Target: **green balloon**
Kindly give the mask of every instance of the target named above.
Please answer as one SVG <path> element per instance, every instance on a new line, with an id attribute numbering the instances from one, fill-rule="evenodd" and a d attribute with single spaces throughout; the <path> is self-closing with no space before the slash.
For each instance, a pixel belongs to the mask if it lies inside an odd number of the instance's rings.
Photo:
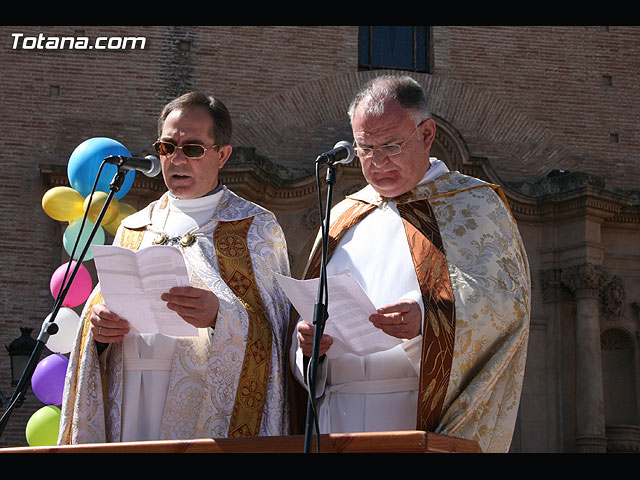
<path id="1" fill-rule="evenodd" d="M 56 446 L 58 437 L 61 411 L 57 406 L 51 405 L 47 405 L 36 411 L 31 417 L 27 423 L 26 430 L 26 438 L 29 445 L 33 447 L 40 446 Z"/>
<path id="2" fill-rule="evenodd" d="M 71 256 L 73 251 L 73 259 L 78 260 L 86 244 L 95 225 L 95 224 L 86 218 L 83 226 L 81 217 L 70 222 L 63 235 L 63 245 L 67 253 Z M 105 241 L 104 229 L 99 226 L 93 239 L 90 245 L 103 245 Z M 93 259 L 93 253 L 90 247 L 82 261 L 87 261 Z M 78 239 L 78 244 L 74 253 L 73 250 Z"/>

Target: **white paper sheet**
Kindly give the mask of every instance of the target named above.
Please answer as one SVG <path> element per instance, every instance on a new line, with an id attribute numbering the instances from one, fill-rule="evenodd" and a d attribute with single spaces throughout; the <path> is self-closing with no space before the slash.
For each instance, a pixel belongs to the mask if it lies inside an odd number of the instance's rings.
<path id="1" fill-rule="evenodd" d="M 335 341 L 327 353 L 330 358 L 339 356 L 345 353 L 353 353 L 359 355 L 363 355 L 389 349 L 401 343 L 400 339 L 388 335 L 374 326 L 369 320 L 369 316 L 376 312 L 376 308 L 350 271 L 346 270 L 338 275 L 327 277 L 328 291 L 328 318 L 325 325 L 324 333 L 330 335 Z M 319 279 L 299 280 L 276 274 L 278 282 L 296 310 L 305 322 L 312 324 L 314 319 L 314 308 L 317 301 Z"/>
<path id="2" fill-rule="evenodd" d="M 167 308 L 166 303 L 159 297 L 175 286 L 189 286 L 189 280 L 184 258 L 177 248 L 169 246 L 152 246 L 135 251 L 119 246 L 94 245 L 92 248 L 102 295 L 108 308 L 131 323 L 132 329 L 140 333 L 159 333 L 176 336 L 198 336 L 198 329 L 185 321 L 175 312 Z"/>

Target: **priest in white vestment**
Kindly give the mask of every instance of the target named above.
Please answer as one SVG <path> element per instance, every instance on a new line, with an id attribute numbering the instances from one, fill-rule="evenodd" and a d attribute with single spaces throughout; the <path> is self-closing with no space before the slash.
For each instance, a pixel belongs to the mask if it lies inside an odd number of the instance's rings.
<path id="1" fill-rule="evenodd" d="M 84 306 L 83 321 L 70 360 L 63 400 L 59 444 L 282 435 L 288 433 L 284 346 L 289 310 L 288 302 L 273 274 L 289 275 L 286 244 L 282 230 L 271 212 L 237 196 L 219 183 L 218 172 L 230 156 L 231 121 L 225 106 L 219 100 L 193 92 L 168 103 L 159 119 L 159 141 L 154 145 L 160 156 L 163 176 L 169 191 L 147 207 L 123 220 L 113 243 L 135 250 L 158 244 L 180 249 L 187 265 L 191 286 L 175 288 L 161 296 L 168 307 L 198 329 L 197 336 L 183 337 L 138 332 L 103 303 L 99 286 Z"/>
<path id="2" fill-rule="evenodd" d="M 429 156 L 436 129 L 422 87 L 410 77 L 380 77 L 371 81 L 353 101 L 350 114 L 356 148 L 368 186 L 332 208 L 327 273 L 330 277 L 349 268 L 378 310 L 369 320 L 384 332 L 403 341 L 394 348 L 361 356 L 356 354 L 330 355 L 332 339 L 326 333 L 321 340 L 315 403 L 321 433 L 423 430 L 474 440 L 486 452 L 508 452 L 516 420 L 525 365 L 530 311 L 530 280 L 527 257 L 516 225 L 500 188 L 450 170 L 442 162 Z M 294 319 L 290 327 L 290 361 L 297 384 L 307 389 L 306 375 L 313 342 L 313 319 Z M 315 245 L 304 278 L 318 277 L 320 248 Z M 307 408 L 303 396 L 293 396 L 298 414 L 293 427 L 298 434 Z"/>

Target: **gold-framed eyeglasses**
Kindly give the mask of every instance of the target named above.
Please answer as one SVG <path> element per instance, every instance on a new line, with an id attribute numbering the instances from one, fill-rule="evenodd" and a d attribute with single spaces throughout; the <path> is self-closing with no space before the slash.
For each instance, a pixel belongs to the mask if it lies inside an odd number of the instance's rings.
<path id="1" fill-rule="evenodd" d="M 190 159 L 198 159 L 203 157 L 207 150 L 219 147 L 217 144 L 208 147 L 198 144 L 187 144 L 180 146 L 178 146 L 170 142 L 162 141 L 158 141 L 153 144 L 153 146 L 156 152 L 160 155 L 165 156 L 172 156 L 176 151 L 178 149 L 182 150 L 183 154 Z"/>
<path id="2" fill-rule="evenodd" d="M 400 154 L 405 145 L 407 144 L 426 119 L 419 123 L 409 137 L 400 143 L 383 145 L 374 148 L 372 147 L 364 147 L 358 146 L 354 140 L 354 148 L 357 156 L 362 159 L 372 158 L 376 150 L 383 156 L 394 156 Z"/>

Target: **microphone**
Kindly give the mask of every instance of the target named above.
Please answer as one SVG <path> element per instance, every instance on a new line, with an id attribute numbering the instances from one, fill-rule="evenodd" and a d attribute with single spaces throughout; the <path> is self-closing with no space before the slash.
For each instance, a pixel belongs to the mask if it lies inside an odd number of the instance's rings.
<path id="1" fill-rule="evenodd" d="M 161 164 L 159 159 L 155 156 L 149 155 L 144 158 L 129 157 L 118 155 L 115 155 L 104 158 L 105 163 L 116 165 L 125 170 L 135 170 L 140 172 L 149 177 L 156 177 L 161 171 Z"/>
<path id="2" fill-rule="evenodd" d="M 333 149 L 320 155 L 315 162 L 321 163 L 325 163 L 329 165 L 332 165 L 337 163 L 346 164 L 350 163 L 355 157 L 355 151 L 351 143 L 344 141 L 340 141 L 335 145 Z"/>

